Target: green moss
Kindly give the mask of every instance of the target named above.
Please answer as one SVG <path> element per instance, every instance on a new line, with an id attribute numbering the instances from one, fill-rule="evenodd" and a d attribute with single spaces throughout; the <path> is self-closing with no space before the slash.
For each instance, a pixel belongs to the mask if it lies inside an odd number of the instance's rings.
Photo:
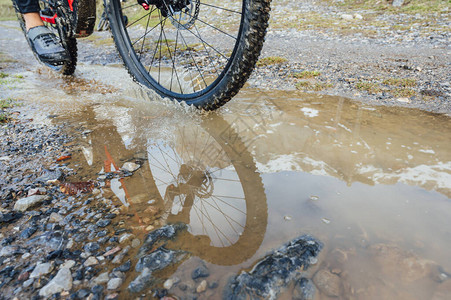
<path id="1" fill-rule="evenodd" d="M 10 119 L 10 113 L 7 111 L 6 110 L 13 107 L 16 101 L 10 98 L 6 99 L 0 99 L 0 110 L 1 108 L 0 115 L 0 123 L 4 123 L 9 121 Z"/>
<path id="2" fill-rule="evenodd" d="M 279 65 L 287 62 L 288 61 L 286 58 L 275 56 L 272 56 L 268 57 L 262 58 L 258 60 L 257 65 L 258 67 L 262 67 L 272 65 Z"/>
<path id="3" fill-rule="evenodd" d="M 0 72 L 0 86 L 4 85 L 5 86 L 8 88 L 10 88 L 14 87 L 14 84 L 18 82 L 20 82 L 20 80 L 24 78 L 23 75 L 19 75 L 17 74 L 12 76 L 9 74 L 2 72 Z"/>
<path id="4" fill-rule="evenodd" d="M 0 99 L 0 108 L 3 109 L 9 108 L 13 107 L 13 105 L 15 101 L 16 100 L 14 100 L 10 98 L 6 99 Z"/>
<path id="5" fill-rule="evenodd" d="M 381 87 L 377 83 L 369 81 L 360 81 L 356 83 L 356 88 L 361 91 L 365 91 L 372 94 L 376 94 L 383 91 Z"/>
<path id="6" fill-rule="evenodd" d="M 296 89 L 306 91 L 321 91 L 325 89 L 332 88 L 333 88 L 333 85 L 329 83 L 315 82 L 313 83 L 309 81 L 300 81 L 296 83 Z"/>
<path id="7" fill-rule="evenodd" d="M 417 93 L 413 90 L 408 88 L 397 88 L 392 90 L 392 94 L 396 97 L 405 97 L 409 98 L 415 96 L 416 94 Z"/>
<path id="8" fill-rule="evenodd" d="M 318 71 L 301 71 L 303 72 L 292 73 L 291 75 L 293 78 L 300 79 L 314 78 L 319 76 L 322 74 Z"/>
<path id="9" fill-rule="evenodd" d="M 391 86 L 406 87 L 415 87 L 417 84 L 416 80 L 412 78 L 389 78 L 382 81 L 382 84 Z"/>

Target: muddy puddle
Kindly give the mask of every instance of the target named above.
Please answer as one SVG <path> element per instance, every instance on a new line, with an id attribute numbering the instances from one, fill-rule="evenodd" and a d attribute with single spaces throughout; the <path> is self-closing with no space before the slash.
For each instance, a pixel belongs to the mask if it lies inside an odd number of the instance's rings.
<path id="1" fill-rule="evenodd" d="M 94 194 L 98 201 L 109 200 L 119 213 L 121 233 L 129 233 L 143 243 L 148 233 L 167 224 L 187 224 L 187 230 L 165 243 L 165 247 L 183 253 L 168 266 L 154 273 L 154 280 L 137 293 L 132 293 L 126 288 L 141 272 L 130 271 L 120 289 L 120 296 L 152 295 L 166 283 L 167 294 L 181 298 L 220 299 L 230 278 L 252 267 L 269 252 L 303 234 L 309 234 L 325 244 L 316 263 L 305 271 L 304 277 L 312 279 L 315 287 L 314 299 L 333 297 L 356 299 L 443 299 L 451 293 L 451 257 L 449 251 L 451 247 L 451 123 L 449 117 L 403 108 L 371 107 L 342 98 L 290 92 L 273 92 L 245 89 L 232 101 L 217 112 L 202 115 L 193 109 L 160 100 L 135 85 L 124 70 L 118 67 L 81 65 L 74 79 L 62 78 L 42 68 L 21 72 L 25 79 L 6 92 L 25 102 L 24 115 L 38 123 L 66 124 L 77 138 L 76 150 L 68 164 L 77 174 L 68 179 L 75 181 L 93 180 L 100 183 Z M 137 169 L 132 176 L 108 177 L 126 162 L 134 163 Z M 293 283 L 287 283 L 287 287 L 277 296 L 281 299 L 293 299 Z M 129 252 L 133 271 L 138 261 L 139 247 L 133 247 Z M 193 280 L 192 271 L 204 266 L 210 274 Z M 39 93 L 43 84 L 53 97 Z M 207 286 L 196 291 L 202 280 L 207 280 Z M 102 268 L 110 271 L 117 266 L 105 264 Z"/>

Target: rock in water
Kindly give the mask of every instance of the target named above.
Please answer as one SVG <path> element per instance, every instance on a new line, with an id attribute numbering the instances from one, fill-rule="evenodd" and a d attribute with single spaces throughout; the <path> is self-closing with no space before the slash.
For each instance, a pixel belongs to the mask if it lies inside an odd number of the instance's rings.
<path id="1" fill-rule="evenodd" d="M 293 299 L 298 300 L 313 300 L 315 297 L 315 292 L 316 290 L 314 285 L 310 279 L 305 278 L 301 278 L 300 280 L 296 282 L 293 292 Z"/>
<path id="2" fill-rule="evenodd" d="M 198 293 L 201 293 L 205 291 L 207 287 L 207 281 L 205 280 L 203 280 L 198 286 L 196 289 L 197 294 Z"/>
<path id="3" fill-rule="evenodd" d="M 313 281 L 320 291 L 326 295 L 332 297 L 340 297 L 343 289 L 341 281 L 339 276 L 330 272 L 330 271 L 325 269 L 321 269 L 313 276 Z"/>
<path id="4" fill-rule="evenodd" d="M 198 278 L 204 277 L 208 277 L 210 274 L 209 270 L 204 266 L 202 265 L 193 270 L 191 275 L 193 280 L 197 279 Z"/>
<path id="5" fill-rule="evenodd" d="M 136 278 L 129 284 L 128 288 L 132 293 L 136 293 L 142 291 L 145 287 L 151 283 L 152 279 L 152 273 L 149 268 L 144 268 L 141 274 Z"/>
<path id="6" fill-rule="evenodd" d="M 281 247 L 281 248 L 267 255 L 254 266 L 250 272 L 243 272 L 239 275 L 231 279 L 224 291 L 224 299 L 270 298 L 275 298 L 283 287 L 287 286 L 299 271 L 300 269 L 305 270 L 309 267 L 319 253 L 322 248 L 322 243 L 310 236 L 305 235 L 297 238 Z"/>
<path id="7" fill-rule="evenodd" d="M 28 197 L 19 199 L 15 204 L 14 206 L 14 210 L 23 212 L 32 207 L 42 202 L 48 198 L 47 196 L 43 195 L 35 195 Z"/>
<path id="8" fill-rule="evenodd" d="M 153 247 L 156 242 L 160 242 L 162 243 L 175 237 L 179 232 L 179 231 L 186 230 L 187 226 L 181 223 L 176 223 L 178 224 L 173 224 L 164 226 L 160 228 L 149 233 L 145 239 L 138 253 L 138 258 L 152 251 Z"/>
<path id="9" fill-rule="evenodd" d="M 133 172 L 139 169 L 140 167 L 140 165 L 132 162 L 126 162 L 122 167 L 122 169 L 127 171 L 129 172 Z"/>
<path id="10" fill-rule="evenodd" d="M 59 293 L 63 291 L 69 291 L 72 287 L 72 276 L 70 270 L 67 268 L 62 268 L 52 280 L 39 291 L 39 295 L 43 297 L 48 297 L 54 294 Z"/>
<path id="11" fill-rule="evenodd" d="M 153 252 L 145 256 L 141 257 L 136 265 L 135 270 L 140 273 L 144 268 L 148 268 L 152 271 L 159 270 L 163 269 L 170 265 L 179 261 L 185 256 L 179 251 L 169 250 L 163 247 L 160 247 Z"/>

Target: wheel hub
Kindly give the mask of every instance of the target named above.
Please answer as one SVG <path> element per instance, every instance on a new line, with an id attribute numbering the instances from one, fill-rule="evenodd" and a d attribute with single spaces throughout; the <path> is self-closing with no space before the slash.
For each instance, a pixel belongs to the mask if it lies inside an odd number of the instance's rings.
<path id="1" fill-rule="evenodd" d="M 179 29 L 187 29 L 191 28 L 194 24 L 196 20 L 199 13 L 200 0 L 138 0 L 138 4 L 142 5 L 145 10 L 148 10 L 150 5 L 154 5 L 160 10 L 163 17 L 168 17 L 171 21 L 174 26 Z"/>

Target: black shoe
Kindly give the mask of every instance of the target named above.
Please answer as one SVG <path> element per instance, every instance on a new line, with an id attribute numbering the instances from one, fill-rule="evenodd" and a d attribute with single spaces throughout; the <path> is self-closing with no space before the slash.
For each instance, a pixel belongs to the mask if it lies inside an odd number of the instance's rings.
<path id="1" fill-rule="evenodd" d="M 28 30 L 27 35 L 31 45 L 33 51 L 43 63 L 49 64 L 55 66 L 64 64 L 64 62 L 70 61 L 70 57 L 68 53 L 62 46 L 55 34 L 49 30 L 46 26 L 38 26 L 32 28 Z"/>

